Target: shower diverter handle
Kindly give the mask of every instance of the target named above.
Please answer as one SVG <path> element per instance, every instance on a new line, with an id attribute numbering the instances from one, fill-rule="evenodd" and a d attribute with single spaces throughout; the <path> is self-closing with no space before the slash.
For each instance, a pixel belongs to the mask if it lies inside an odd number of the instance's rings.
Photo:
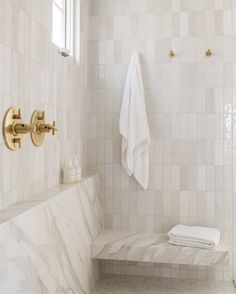
<path id="1" fill-rule="evenodd" d="M 54 120 L 51 126 L 51 124 L 47 124 L 38 122 L 37 127 L 36 125 L 37 132 L 38 134 L 47 133 L 51 133 L 52 131 L 52 135 L 56 135 L 55 134 L 58 129 L 56 127 L 56 123 Z"/>

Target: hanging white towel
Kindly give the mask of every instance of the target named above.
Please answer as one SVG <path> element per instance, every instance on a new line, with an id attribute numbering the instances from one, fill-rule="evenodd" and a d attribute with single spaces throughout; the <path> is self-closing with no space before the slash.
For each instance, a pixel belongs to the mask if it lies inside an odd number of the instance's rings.
<path id="1" fill-rule="evenodd" d="M 138 53 L 134 52 L 132 55 L 128 70 L 125 87 L 123 95 L 122 107 L 121 109 L 119 126 L 122 137 L 122 163 L 129 176 L 133 175 L 140 185 L 146 190 L 148 186 L 149 176 L 149 155 L 150 135 L 146 111 L 142 76 Z"/>
<path id="2" fill-rule="evenodd" d="M 220 232 L 218 229 L 205 227 L 193 226 L 177 225 L 168 233 L 169 237 L 169 243 L 176 245 L 194 247 L 208 249 L 215 249 L 219 243 L 220 239 Z"/>

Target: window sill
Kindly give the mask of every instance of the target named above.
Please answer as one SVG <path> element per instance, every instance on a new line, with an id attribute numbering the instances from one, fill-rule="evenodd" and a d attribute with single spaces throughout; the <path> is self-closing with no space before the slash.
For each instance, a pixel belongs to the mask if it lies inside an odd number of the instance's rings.
<path id="1" fill-rule="evenodd" d="M 70 53 L 70 51 L 66 48 L 58 48 L 57 51 L 61 56 L 66 57 L 73 57 Z"/>

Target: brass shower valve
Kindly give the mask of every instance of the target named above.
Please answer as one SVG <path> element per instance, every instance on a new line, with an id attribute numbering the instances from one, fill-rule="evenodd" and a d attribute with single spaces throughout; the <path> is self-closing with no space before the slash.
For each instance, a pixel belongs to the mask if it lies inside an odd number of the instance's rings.
<path id="1" fill-rule="evenodd" d="M 29 133 L 36 132 L 36 127 L 33 125 L 29 125 L 22 123 L 16 123 L 14 122 L 12 126 L 12 132 L 14 136 L 17 136 L 19 134 L 25 134 Z"/>
<path id="2" fill-rule="evenodd" d="M 2 127 L 5 143 L 8 148 L 12 150 L 16 150 L 21 148 L 23 136 L 24 135 L 29 133 L 32 141 L 35 146 L 39 146 L 43 144 L 45 137 L 45 133 L 50 133 L 54 136 L 57 130 L 55 121 L 51 124 L 45 124 L 45 115 L 44 111 L 35 111 L 31 118 L 31 123 L 29 124 L 24 123 L 20 109 L 16 107 L 11 107 L 5 114 Z"/>
<path id="3" fill-rule="evenodd" d="M 54 120 L 52 125 L 48 124 L 44 124 L 44 123 L 42 124 L 38 123 L 36 129 L 37 129 L 37 133 L 39 134 L 44 133 L 48 133 L 52 132 L 52 135 L 55 135 L 55 133 L 57 130 L 55 121 Z"/>
<path id="4" fill-rule="evenodd" d="M 6 146 L 10 149 L 12 150 L 16 150 L 20 148 L 21 148 L 22 139 L 24 134 L 31 133 L 35 132 L 36 130 L 35 126 L 31 124 L 32 125 L 30 125 L 23 123 L 23 119 L 22 116 L 21 111 L 19 108 L 15 107 L 11 107 L 6 113 L 4 117 L 3 124 L 3 134 Z"/>
<path id="5" fill-rule="evenodd" d="M 45 139 L 45 135 L 46 133 L 50 133 L 54 136 L 57 130 L 55 121 L 54 120 L 52 124 L 47 124 L 45 121 L 45 112 L 43 111 L 35 111 L 32 115 L 31 120 L 31 124 L 36 126 L 36 131 L 35 133 L 31 133 L 31 139 L 34 145 L 37 146 L 41 146 L 43 143 Z"/>

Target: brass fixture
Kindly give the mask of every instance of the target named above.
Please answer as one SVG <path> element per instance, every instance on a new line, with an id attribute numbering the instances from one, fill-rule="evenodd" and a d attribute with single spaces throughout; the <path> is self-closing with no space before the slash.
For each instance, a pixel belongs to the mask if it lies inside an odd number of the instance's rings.
<path id="1" fill-rule="evenodd" d="M 17 124 L 13 123 L 13 127 L 12 129 L 13 135 L 17 136 L 17 134 L 22 134 L 33 133 L 35 130 L 35 126 L 33 125 L 29 125 L 22 123 Z"/>
<path id="2" fill-rule="evenodd" d="M 169 53 L 169 57 L 171 58 L 175 57 L 175 54 L 173 50 L 170 50 Z"/>
<path id="3" fill-rule="evenodd" d="M 52 125 L 48 124 L 45 123 L 45 112 L 43 111 L 37 111 L 39 110 L 33 112 L 31 119 L 31 124 L 35 126 L 36 130 L 36 132 L 31 133 L 31 139 L 34 145 L 38 147 L 42 145 L 45 139 L 45 133 L 52 133 L 54 136 L 57 130 L 55 121 L 53 121 Z"/>
<path id="4" fill-rule="evenodd" d="M 35 132 L 36 129 L 34 125 L 28 125 L 24 123 L 23 122 L 21 111 L 19 108 L 15 107 L 11 107 L 6 113 L 4 117 L 3 124 L 3 134 L 6 146 L 11 150 L 16 150 L 20 148 L 21 148 L 22 139 L 24 134 L 31 133 Z"/>
<path id="5" fill-rule="evenodd" d="M 212 53 L 210 49 L 209 48 L 206 52 L 206 57 L 211 57 L 212 55 Z"/>

